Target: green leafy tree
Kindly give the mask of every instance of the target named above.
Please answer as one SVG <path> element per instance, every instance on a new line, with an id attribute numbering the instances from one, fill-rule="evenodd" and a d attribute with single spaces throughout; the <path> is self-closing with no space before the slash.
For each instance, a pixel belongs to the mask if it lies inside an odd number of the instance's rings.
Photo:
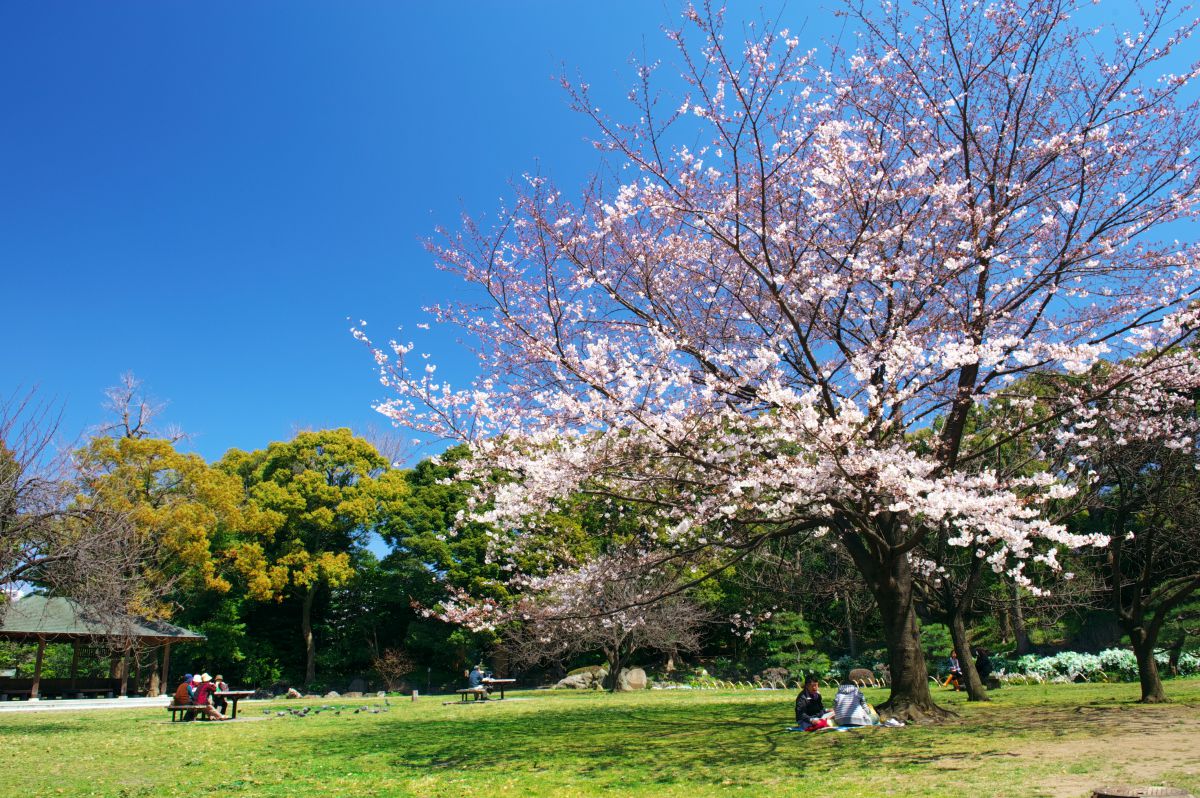
<path id="1" fill-rule="evenodd" d="M 264 450 L 248 453 L 232 449 L 221 462 L 222 469 L 241 477 L 254 503 L 282 518 L 277 532 L 268 543 L 241 551 L 237 562 L 251 597 L 259 600 L 290 601 L 298 604 L 305 659 L 304 683 L 311 684 L 316 680 L 316 641 L 313 631 L 313 610 L 319 590 L 344 585 L 354 576 L 352 555 L 367 544 L 370 533 L 382 531 L 386 520 L 401 509 L 409 492 L 401 472 L 389 469 L 387 460 L 366 440 L 344 429 L 302 432 L 291 441 L 271 444 Z"/>

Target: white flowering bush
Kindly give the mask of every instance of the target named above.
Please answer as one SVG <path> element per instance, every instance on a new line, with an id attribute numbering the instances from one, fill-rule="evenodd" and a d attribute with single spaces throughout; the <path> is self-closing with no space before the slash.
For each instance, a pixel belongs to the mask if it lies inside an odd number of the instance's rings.
<path id="1" fill-rule="evenodd" d="M 1062 682 L 1075 681 L 1081 677 L 1087 681 L 1135 681 L 1139 677 L 1136 659 L 1132 651 L 1121 648 L 1111 648 L 1095 654 L 1066 651 L 1049 656 L 1025 655 L 1014 661 L 996 661 L 997 673 L 1004 681 L 1020 683 L 1039 682 Z M 1200 675 L 1200 652 L 1185 652 L 1179 658 L 1179 676 Z M 1161 669 L 1165 671 L 1170 662 L 1167 653 L 1158 653 L 1155 658 Z"/>

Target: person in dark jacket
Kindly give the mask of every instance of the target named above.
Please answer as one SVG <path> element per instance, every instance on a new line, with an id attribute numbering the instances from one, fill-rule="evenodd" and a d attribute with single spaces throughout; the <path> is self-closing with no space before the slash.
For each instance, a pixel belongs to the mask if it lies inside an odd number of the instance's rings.
<path id="1" fill-rule="evenodd" d="M 191 687 L 192 679 L 192 674 L 186 674 L 183 681 L 177 688 L 174 694 L 173 700 L 173 704 L 177 706 L 183 706 L 193 704 Z M 189 721 L 194 719 L 195 715 L 195 711 L 189 711 L 183 714 L 184 721 Z"/>
<path id="2" fill-rule="evenodd" d="M 986 650 L 982 648 L 976 648 L 976 654 L 975 665 L 981 682 L 986 685 L 992 673 L 993 667 Z"/>
<path id="3" fill-rule="evenodd" d="M 826 714 L 819 688 L 818 679 L 814 676 L 810 676 L 806 679 L 802 692 L 796 697 L 795 710 L 796 726 L 806 728 L 822 718 Z"/>

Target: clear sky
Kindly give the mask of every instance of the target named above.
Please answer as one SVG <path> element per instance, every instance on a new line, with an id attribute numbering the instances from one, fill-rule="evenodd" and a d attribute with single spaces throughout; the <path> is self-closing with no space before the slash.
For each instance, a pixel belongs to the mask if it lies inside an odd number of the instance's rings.
<path id="1" fill-rule="evenodd" d="M 75 434 L 102 419 L 102 391 L 130 369 L 169 407 L 163 418 L 194 434 L 188 446 L 213 460 L 231 447 L 258 448 L 308 426 L 386 427 L 370 404 L 384 396 L 366 351 L 348 335 L 349 319 L 367 319 L 375 336 L 425 321 L 421 306 L 461 296 L 462 284 L 435 270 L 421 243 L 438 224 L 454 225 L 462 208 L 481 214 L 496 208 L 510 180 L 539 166 L 565 187 L 576 185 L 598 164 L 585 121 L 569 111 L 554 77 L 563 65 L 586 78 L 601 98 L 615 107 L 634 79 L 629 57 L 670 55 L 660 26 L 676 24 L 681 3 L 656 0 L 460 2 L 252 0 L 127 0 L 103 2 L 7 1 L 0 12 L 0 396 L 33 387 L 65 407 L 64 433 Z M 740 19 L 778 14 L 814 48 L 841 29 L 826 3 L 733 1 L 729 34 L 740 35 Z M 470 375 L 469 363 L 446 342 L 439 374 Z"/>
<path id="2" fill-rule="evenodd" d="M 0 3 L 0 341 L 0 394 L 31 388 L 65 405 L 64 432 L 74 435 L 102 418 L 102 391 L 130 369 L 169 407 L 164 417 L 195 435 L 188 446 L 213 460 L 230 447 L 257 448 L 306 426 L 387 426 L 369 405 L 383 396 L 367 352 L 348 335 L 348 318 L 368 320 L 375 335 L 423 321 L 422 305 L 454 298 L 462 284 L 435 270 L 421 243 L 437 224 L 454 225 L 460 210 L 491 212 L 513 178 L 538 165 L 566 185 L 576 184 L 597 165 L 584 120 L 571 113 L 554 78 L 564 63 L 616 101 L 632 83 L 630 55 L 669 52 L 659 27 L 677 22 L 678 5 L 651 0 L 466 3 L 128 0 L 110 3 L 16 2 Z M 789 15 L 807 16 L 804 3 L 793 3 Z"/>

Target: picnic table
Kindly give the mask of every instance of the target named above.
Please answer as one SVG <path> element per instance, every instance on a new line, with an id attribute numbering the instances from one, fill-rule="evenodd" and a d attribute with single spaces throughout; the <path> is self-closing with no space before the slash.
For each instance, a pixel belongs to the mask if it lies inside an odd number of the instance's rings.
<path id="1" fill-rule="evenodd" d="M 505 688 L 514 685 L 517 679 L 509 678 L 497 678 L 485 677 L 482 681 L 483 686 L 488 689 L 489 694 L 493 690 L 498 690 L 500 694 L 500 700 L 503 700 Z"/>
<path id="2" fill-rule="evenodd" d="M 229 716 L 233 720 L 237 715 L 237 705 L 239 700 L 250 697 L 254 691 L 244 690 L 226 690 L 224 691 L 218 691 L 213 694 L 217 697 L 223 698 L 231 705 L 232 710 Z"/>
<path id="3" fill-rule="evenodd" d="M 498 690 L 500 694 L 499 700 L 503 700 L 505 688 L 514 685 L 517 680 L 510 678 L 500 678 L 484 677 L 478 687 L 471 687 L 455 690 L 460 697 L 461 702 L 465 703 L 472 697 L 476 700 L 489 700 L 489 694 L 494 690 Z"/>

